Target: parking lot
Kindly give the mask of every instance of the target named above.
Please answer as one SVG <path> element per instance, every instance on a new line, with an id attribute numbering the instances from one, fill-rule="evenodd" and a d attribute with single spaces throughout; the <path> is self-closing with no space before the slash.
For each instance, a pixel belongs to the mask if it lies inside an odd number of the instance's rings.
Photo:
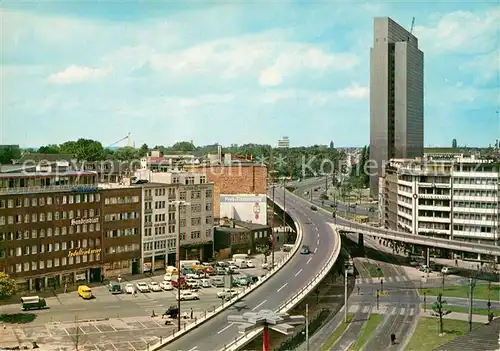
<path id="1" fill-rule="evenodd" d="M 49 350 L 72 351 L 76 349 L 80 350 L 93 351 L 140 351 L 147 350 L 148 344 L 151 345 L 160 341 L 160 338 L 168 337 L 176 329 L 174 325 L 165 325 L 161 317 L 129 317 L 131 318 L 113 319 L 108 321 L 72 323 L 52 323 L 37 326 L 15 327 L 13 330 L 17 338 L 22 341 L 22 345 L 29 345 L 35 340 L 42 350 Z M 185 323 L 190 322 L 185 319 Z"/>
<path id="2" fill-rule="evenodd" d="M 7 328 L 0 330 L 0 347 L 31 346 L 31 341 L 36 341 L 43 350 L 75 350 L 75 344 L 79 345 L 78 350 L 142 350 L 147 350 L 147 343 L 154 343 L 171 334 L 174 327 L 165 325 L 161 317 L 151 317 L 152 314 L 161 315 L 171 306 L 177 304 L 176 298 L 177 290 L 145 293 L 138 293 L 134 296 L 129 294 L 112 295 L 104 285 L 92 289 L 96 298 L 91 300 L 83 300 L 74 292 L 59 295 L 46 299 L 49 309 L 24 312 L 35 314 L 34 322 L 23 325 L 6 324 Z M 223 303 L 216 295 L 221 288 L 201 288 L 197 293 L 201 297 L 199 301 L 181 301 L 181 313 L 184 317 L 192 312 L 195 318 L 203 317 L 206 312 L 212 311 Z M 247 268 L 232 277 L 251 275 L 260 276 L 267 272 L 260 268 Z M 129 283 L 163 281 L 163 274 L 138 280 L 127 280 L 126 276 L 122 281 L 122 285 Z M 20 305 L 15 304 L 0 306 L 0 314 L 20 313 Z M 283 253 L 276 254 L 276 260 L 282 259 Z M 185 318 L 184 323 L 191 322 Z M 8 340 L 7 344 L 1 342 Z"/>

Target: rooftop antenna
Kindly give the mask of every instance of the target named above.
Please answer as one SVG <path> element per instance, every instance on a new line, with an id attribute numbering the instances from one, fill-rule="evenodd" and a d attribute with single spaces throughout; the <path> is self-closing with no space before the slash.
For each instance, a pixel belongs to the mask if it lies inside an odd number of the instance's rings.
<path id="1" fill-rule="evenodd" d="M 410 30 L 410 34 L 413 34 L 414 27 L 415 21 L 415 17 L 413 17 Z"/>

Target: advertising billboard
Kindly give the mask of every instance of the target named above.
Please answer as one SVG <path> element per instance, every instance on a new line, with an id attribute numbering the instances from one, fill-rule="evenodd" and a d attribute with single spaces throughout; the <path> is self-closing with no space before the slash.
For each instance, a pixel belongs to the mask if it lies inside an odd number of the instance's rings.
<path id="1" fill-rule="evenodd" d="M 253 195 L 244 194 L 226 195 L 220 194 L 220 217 L 222 218 L 226 217 L 231 219 L 249 222 L 266 225 L 267 223 L 267 198 L 265 194 Z"/>

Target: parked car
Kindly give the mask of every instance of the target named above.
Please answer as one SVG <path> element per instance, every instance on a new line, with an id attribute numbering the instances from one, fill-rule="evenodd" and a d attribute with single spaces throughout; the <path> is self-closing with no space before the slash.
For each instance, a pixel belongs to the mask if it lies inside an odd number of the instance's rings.
<path id="1" fill-rule="evenodd" d="M 255 267 L 254 263 L 250 260 L 247 260 L 247 267 L 250 268 L 255 268 Z"/>
<path id="2" fill-rule="evenodd" d="M 196 272 L 192 273 L 188 273 L 186 274 L 186 278 L 191 279 L 200 279 L 205 276 L 204 275 L 204 274 Z"/>
<path id="3" fill-rule="evenodd" d="M 128 294 L 134 294 L 136 290 L 133 284 L 129 283 L 127 284 L 126 284 L 125 288 L 125 292 Z"/>
<path id="4" fill-rule="evenodd" d="M 138 282 L 136 285 L 137 290 L 142 293 L 146 293 L 150 292 L 150 289 L 147 283 L 143 282 Z"/>
<path id="5" fill-rule="evenodd" d="M 433 271 L 426 265 L 422 265 L 419 267 L 419 271 L 426 273 L 430 273 Z"/>
<path id="6" fill-rule="evenodd" d="M 225 299 L 231 298 L 237 295 L 238 295 L 238 291 L 234 289 L 225 288 L 218 292 L 217 293 L 217 297 L 222 299 L 226 298 Z"/>
<path id="7" fill-rule="evenodd" d="M 163 281 L 160 283 L 160 287 L 164 290 L 168 291 L 173 290 L 173 287 L 170 281 Z"/>
<path id="8" fill-rule="evenodd" d="M 202 279 L 201 278 L 200 283 L 203 288 L 208 288 L 212 287 L 212 281 L 209 279 Z"/>
<path id="9" fill-rule="evenodd" d="M 317 211 L 317 207 L 313 205 L 311 205 L 310 208 L 311 210 L 316 211 Z"/>
<path id="10" fill-rule="evenodd" d="M 198 295 L 198 294 L 195 293 L 190 291 L 184 291 L 186 292 L 181 292 L 180 297 L 181 298 L 177 297 L 176 298 L 181 301 L 194 300 L 198 300 L 200 299 Z"/>
<path id="11" fill-rule="evenodd" d="M 167 316 L 174 319 L 177 318 L 178 314 L 179 314 L 179 310 L 178 310 L 177 306 L 173 305 L 169 307 L 163 315 Z"/>
<path id="12" fill-rule="evenodd" d="M 192 289 L 196 289 L 200 288 L 200 284 L 199 280 L 194 279 L 190 278 L 192 279 L 186 279 L 186 283 L 188 287 L 188 288 Z"/>
<path id="13" fill-rule="evenodd" d="M 113 294 L 120 294 L 122 293 L 122 289 L 120 284 L 117 282 L 111 281 L 108 285 L 108 290 Z"/>
<path id="14" fill-rule="evenodd" d="M 151 282 L 149 285 L 149 289 L 154 292 L 158 292 L 162 291 L 162 289 L 159 283 L 157 282 Z"/>

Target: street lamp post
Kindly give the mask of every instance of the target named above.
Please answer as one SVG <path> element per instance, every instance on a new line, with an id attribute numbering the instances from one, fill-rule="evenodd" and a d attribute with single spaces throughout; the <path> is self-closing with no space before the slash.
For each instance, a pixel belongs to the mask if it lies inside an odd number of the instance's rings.
<path id="1" fill-rule="evenodd" d="M 272 241 L 272 253 L 271 251 L 272 259 L 272 263 L 271 267 L 274 267 L 275 253 L 276 238 L 275 233 L 274 227 L 275 213 L 275 186 L 273 181 L 272 188 L 272 217 L 271 221 Z"/>
<path id="2" fill-rule="evenodd" d="M 180 260 L 181 262 L 180 254 L 181 240 L 180 211 L 181 205 L 186 206 L 190 204 L 184 201 L 173 201 L 168 204 L 175 204 L 176 210 L 176 255 L 177 277 L 177 308 L 178 312 L 177 319 L 177 327 L 179 332 L 181 329 L 181 304 L 180 293 L 181 289 L 180 284 L 181 273 Z"/>

